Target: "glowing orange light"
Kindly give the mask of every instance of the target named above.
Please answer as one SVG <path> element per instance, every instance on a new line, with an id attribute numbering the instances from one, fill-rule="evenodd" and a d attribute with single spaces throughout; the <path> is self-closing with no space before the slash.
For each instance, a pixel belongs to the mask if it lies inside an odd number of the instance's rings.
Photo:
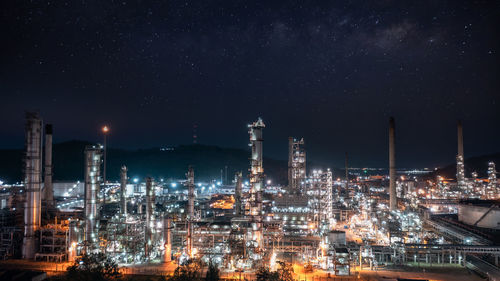
<path id="1" fill-rule="evenodd" d="M 103 133 L 107 133 L 109 130 L 108 126 L 104 126 L 102 129 Z"/>

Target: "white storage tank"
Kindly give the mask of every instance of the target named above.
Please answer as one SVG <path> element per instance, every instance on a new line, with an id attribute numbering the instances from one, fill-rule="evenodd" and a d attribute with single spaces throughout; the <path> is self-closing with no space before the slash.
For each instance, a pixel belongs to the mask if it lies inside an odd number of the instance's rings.
<path id="1" fill-rule="evenodd" d="M 500 229 L 500 200 L 467 200 L 465 201 L 461 201 L 459 205 L 458 216 L 459 221 L 467 224 L 483 228 Z"/>

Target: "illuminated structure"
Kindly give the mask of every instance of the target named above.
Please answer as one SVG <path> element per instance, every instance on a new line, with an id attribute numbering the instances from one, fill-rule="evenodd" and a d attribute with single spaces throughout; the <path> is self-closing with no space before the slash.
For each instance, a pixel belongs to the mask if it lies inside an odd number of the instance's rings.
<path id="1" fill-rule="evenodd" d="M 194 209 L 194 204 L 195 196 L 194 191 L 195 187 L 194 180 L 194 169 L 190 166 L 186 175 L 187 179 L 188 192 L 187 223 L 187 237 L 186 241 L 187 253 L 189 257 L 193 258 L 193 231 Z"/>
<path id="2" fill-rule="evenodd" d="M 496 170 L 495 163 L 493 162 L 489 162 L 488 165 L 488 178 L 487 197 L 489 199 L 497 199 L 498 195 L 497 184 Z"/>
<path id="3" fill-rule="evenodd" d="M 25 172 L 25 188 L 26 196 L 24 210 L 24 234 L 22 254 L 24 259 L 32 259 L 35 257 L 36 249 L 36 240 L 35 233 L 40 229 L 41 201 L 41 170 L 42 166 L 41 162 L 42 152 L 42 141 L 41 137 L 42 133 L 42 121 L 36 113 L 27 113 L 26 116 L 27 121 L 25 129 L 26 137 Z"/>
<path id="4" fill-rule="evenodd" d="M 106 175 L 107 163 L 106 159 L 107 155 L 107 135 L 109 131 L 109 127 L 107 126 L 103 126 L 102 128 L 103 138 L 104 136 L 103 149 L 103 178 L 103 182 L 106 183 L 107 181 Z M 106 198 L 104 196 L 103 200 L 105 203 Z"/>
<path id="5" fill-rule="evenodd" d="M 463 129 L 462 122 L 459 120 L 457 124 L 457 137 L 458 151 L 456 159 L 457 163 L 457 185 L 459 189 L 464 190 L 467 188 L 465 178 L 464 158 L 463 137 Z"/>
<path id="6" fill-rule="evenodd" d="M 315 225 L 321 230 L 325 232 L 329 231 L 330 226 L 333 218 L 333 199 L 332 190 L 333 186 L 332 173 L 330 169 L 325 172 L 318 170 L 314 170 L 307 181 L 307 194 L 309 198 L 309 207 L 312 212 Z"/>
<path id="7" fill-rule="evenodd" d="M 126 166 L 122 166 L 121 168 L 120 175 L 120 210 L 122 215 L 126 215 L 127 213 L 126 191 L 127 179 L 128 181 L 127 174 L 127 168 Z"/>
<path id="8" fill-rule="evenodd" d="M 93 145 L 85 147 L 85 182 L 84 199 L 85 221 L 85 239 L 90 247 L 95 247 L 97 240 L 96 226 L 98 211 L 98 195 L 101 181 L 101 177 L 100 173 L 102 161 L 102 147 Z"/>
<path id="9" fill-rule="evenodd" d="M 153 180 L 149 176 L 146 180 L 146 195 L 145 193 L 146 201 L 146 214 L 145 237 L 146 235 L 145 244 L 145 257 L 147 261 L 150 258 L 153 241 L 153 237 L 154 220 L 153 212 L 154 202 L 154 197 Z"/>
<path id="10" fill-rule="evenodd" d="M 71 190 L 81 185 L 70 183 L 63 191 L 55 189 L 59 209 L 49 221 L 36 228 L 28 211 L 26 227 L 37 239 L 30 244 L 26 234 L 23 246 L 23 256 L 34 245 L 34 259 L 52 262 L 71 261 L 85 252 L 104 253 L 134 274 L 141 263 L 148 263 L 140 270 L 156 270 L 148 274 L 168 274 L 174 259 L 179 266 L 195 258 L 205 262 L 214 261 L 224 273 L 255 271 L 259 266 L 271 266 L 277 262 L 293 260 L 294 266 L 303 265 L 318 275 L 324 274 L 349 275 L 354 267 L 376 269 L 380 264 L 398 266 L 412 262 L 465 264 L 465 260 L 488 255 L 491 259 L 500 257 L 500 246 L 492 246 L 486 231 L 482 237 L 476 231 L 498 225 L 498 202 L 459 202 L 459 198 L 491 198 L 498 197 L 495 164 L 490 162 L 488 170 L 488 186 L 484 177 L 473 183 L 475 194 L 454 188 L 454 183 L 442 176 L 421 181 L 415 171 L 401 171 L 401 180 L 396 181 L 394 141 L 395 132 L 394 119 L 390 119 L 389 134 L 390 200 L 388 205 L 385 175 L 365 175 L 368 169 L 364 168 L 361 173 L 348 166 L 346 153 L 346 188 L 350 196 L 336 198 L 333 185 L 345 186 L 339 174 L 334 182 L 332 170 L 310 170 L 306 178 L 306 156 L 303 140 L 289 139 L 288 186 L 268 182 L 264 187 L 263 146 L 262 130 L 266 127 L 260 118 L 249 126 L 250 144 L 252 150 L 248 182 L 244 182 L 241 171 L 235 174 L 234 189 L 217 179 L 195 182 L 193 167 L 189 167 L 185 179 L 160 179 L 154 183 L 153 178 L 134 178 L 127 194 L 127 166 L 121 166 L 119 182 L 109 182 L 102 191 L 109 202 L 98 201 L 102 180 L 100 176 L 103 154 L 103 146 L 88 146 L 85 150 L 85 169 L 84 200 Z M 32 117 L 27 126 L 27 139 L 26 188 L 27 193 L 32 192 L 38 175 L 38 191 L 40 187 L 40 165 L 41 143 L 41 120 Z M 0 257 L 10 257 L 4 253 L 5 247 L 15 248 L 16 230 L 2 227 L 0 231 Z M 39 211 L 40 202 L 32 199 L 37 195 L 27 194 L 26 210 Z M 406 204 L 398 210 L 397 198 Z M 5 221 L 4 213 L 0 213 L 0 223 Z M 3 192 L 0 196 L 0 205 L 5 201 Z M 459 222 L 451 220 L 458 213 Z M 349 176 L 356 176 L 349 182 Z"/>
<path id="11" fill-rule="evenodd" d="M 346 192 L 349 192 L 349 177 L 348 160 L 348 154 L 346 151 L 345 156 L 345 179 L 346 183 L 345 188 Z M 341 185 L 339 185 L 338 188 L 338 196 L 340 199 L 341 193 Z"/>
<path id="12" fill-rule="evenodd" d="M 396 176 L 395 143 L 395 122 L 392 116 L 389 121 L 389 178 L 390 182 L 389 189 L 390 202 L 389 207 L 391 211 L 395 210 L 397 209 L 397 205 L 396 182 Z"/>
<path id="13" fill-rule="evenodd" d="M 238 217 L 242 215 L 243 214 L 242 209 L 242 184 L 243 186 L 242 179 L 242 173 L 238 171 L 235 175 L 235 193 L 234 197 L 235 201 L 234 206 L 235 212 L 235 216 Z"/>
<path id="14" fill-rule="evenodd" d="M 289 137 L 289 146 L 288 169 L 288 192 L 291 194 L 298 194 L 302 192 L 302 186 L 306 177 L 306 153 L 304 147 L 304 139 L 297 140 L 293 137 Z"/>
<path id="15" fill-rule="evenodd" d="M 43 191 L 44 193 L 43 198 L 47 207 L 50 208 L 54 207 L 54 198 L 52 180 L 52 132 L 53 132 L 51 124 L 46 124 L 45 129 L 45 145 L 44 180 L 44 187 Z"/>
<path id="16" fill-rule="evenodd" d="M 169 218 L 165 218 L 163 224 L 164 227 L 163 232 L 164 237 L 163 238 L 164 246 L 163 244 L 164 249 L 163 256 L 163 262 L 166 263 L 170 262 L 172 253 L 171 252 L 172 248 L 171 233 L 171 219 Z"/>
<path id="17" fill-rule="evenodd" d="M 249 125 L 250 145 L 252 150 L 251 155 L 250 182 L 251 186 L 250 210 L 250 214 L 252 218 L 253 240 L 258 244 L 258 248 L 262 248 L 263 239 L 262 226 L 262 195 L 264 184 L 263 154 L 263 129 L 265 125 L 260 117 L 257 121 Z"/>

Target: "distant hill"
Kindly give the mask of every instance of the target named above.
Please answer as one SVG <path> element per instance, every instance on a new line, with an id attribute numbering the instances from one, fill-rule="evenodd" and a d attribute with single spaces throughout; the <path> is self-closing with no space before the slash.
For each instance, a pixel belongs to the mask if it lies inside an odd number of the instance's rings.
<path id="1" fill-rule="evenodd" d="M 465 167 L 465 171 L 466 177 L 471 177 L 471 172 L 477 172 L 479 177 L 487 177 L 488 162 L 493 161 L 497 166 L 497 171 L 500 171 L 500 153 L 495 153 L 493 154 L 485 155 L 474 157 L 466 158 L 464 163 Z M 449 178 L 456 178 L 456 163 L 454 163 L 439 169 L 430 174 L 431 177 L 435 177 L 436 175 L 440 175 Z"/>
<path id="2" fill-rule="evenodd" d="M 195 177 L 202 180 L 207 180 L 215 177 L 220 178 L 222 168 L 224 172 L 227 165 L 227 174 L 228 180 L 232 180 L 236 171 L 243 171 L 244 178 L 248 173 L 250 152 L 242 149 L 222 148 L 216 146 L 200 145 L 182 145 L 166 150 L 157 148 L 134 150 L 126 150 L 109 148 L 107 152 L 107 176 L 109 180 L 118 180 L 121 165 L 126 165 L 129 170 L 129 177 L 140 177 L 151 176 L 157 178 L 184 178 L 188 165 L 193 165 L 195 169 Z M 82 180 L 84 176 L 84 148 L 90 142 L 80 141 L 69 141 L 53 145 L 54 180 L 58 181 L 73 180 Z M 23 149 L 5 149 L 0 151 L 0 179 L 9 182 L 20 181 L 23 177 Z M 266 174 L 278 183 L 287 183 L 287 161 L 264 158 L 264 167 Z"/>

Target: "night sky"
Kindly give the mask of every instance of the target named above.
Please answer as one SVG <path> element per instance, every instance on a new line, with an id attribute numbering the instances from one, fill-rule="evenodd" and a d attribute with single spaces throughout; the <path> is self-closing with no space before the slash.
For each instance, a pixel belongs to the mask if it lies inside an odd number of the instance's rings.
<path id="1" fill-rule="evenodd" d="M 193 124 L 197 124 L 198 143 L 247 148 L 248 138 L 246 124 L 261 116 L 266 124 L 264 153 L 269 157 L 287 159 L 287 136 L 305 137 L 309 160 L 343 166 L 344 151 L 349 151 L 354 166 L 387 166 L 388 116 L 396 117 L 398 165 L 406 167 L 432 167 L 454 162 L 456 151 L 456 120 L 463 119 L 466 157 L 498 152 L 500 111 L 500 1 L 383 0 L 377 1 L 178 1 L 19 1 L 0 1 L 0 123 L 0 148 L 22 147 L 24 143 L 24 110 L 39 110 L 45 122 L 54 124 L 54 138 L 56 142 L 74 139 L 100 141 L 99 128 L 105 123 L 111 127 L 109 146 L 125 148 L 140 148 L 192 143 Z"/>

